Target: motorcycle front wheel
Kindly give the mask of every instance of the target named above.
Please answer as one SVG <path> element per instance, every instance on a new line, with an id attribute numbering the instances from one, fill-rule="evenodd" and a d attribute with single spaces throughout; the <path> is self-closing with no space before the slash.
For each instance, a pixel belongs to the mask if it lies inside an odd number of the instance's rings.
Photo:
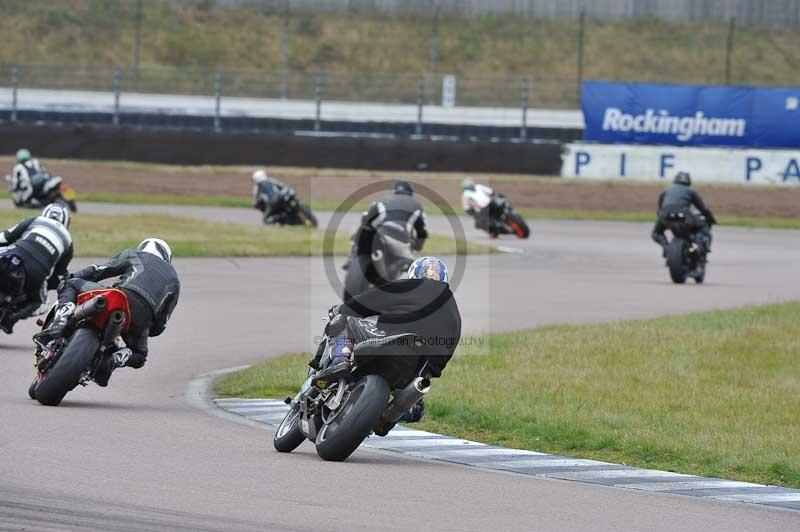
<path id="1" fill-rule="evenodd" d="M 342 461 L 349 457 L 372 431 L 378 422 L 388 402 L 390 390 L 388 383 L 383 377 L 376 375 L 368 375 L 351 384 L 343 403 L 335 413 L 324 424 L 317 435 L 315 444 L 317 453 L 323 459 L 329 461 Z"/>
<path id="2" fill-rule="evenodd" d="M 530 235 L 530 231 L 529 227 L 523 218 L 519 215 L 515 213 L 511 213 L 507 219 L 507 223 L 517 237 L 521 239 L 527 239 Z"/>
<path id="3" fill-rule="evenodd" d="M 299 404 L 293 404 L 274 434 L 273 441 L 274 447 L 278 452 L 289 453 L 298 447 L 306 438 L 300 427 L 301 413 Z"/>

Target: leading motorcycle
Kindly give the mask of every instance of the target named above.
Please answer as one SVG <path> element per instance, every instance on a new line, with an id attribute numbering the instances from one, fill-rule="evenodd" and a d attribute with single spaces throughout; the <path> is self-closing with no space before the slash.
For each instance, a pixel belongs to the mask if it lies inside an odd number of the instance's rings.
<path id="1" fill-rule="evenodd" d="M 326 338 L 320 347 L 321 355 L 318 362 L 313 362 L 308 377 L 295 397 L 285 400 L 290 407 L 275 433 L 272 443 L 278 452 L 290 453 L 306 440 L 313 443 L 319 456 L 326 461 L 342 461 L 348 458 L 371 433 L 384 437 L 402 416 L 431 390 L 430 376 L 425 370 L 426 357 L 421 353 L 425 342 L 415 335 L 408 333 L 363 341 L 354 347 L 353 360 L 349 373 L 329 382 L 313 382 L 319 368 L 323 368 L 331 361 L 334 338 Z"/>
<path id="2" fill-rule="evenodd" d="M 706 245 L 698 240 L 698 236 L 685 222 L 685 213 L 677 212 L 668 214 L 665 222 L 673 237 L 667 244 L 665 251 L 666 264 L 673 282 L 677 284 L 683 284 L 687 278 L 693 278 L 697 284 L 703 283 L 705 279 L 707 261 L 706 256 Z"/>
<path id="3" fill-rule="evenodd" d="M 521 239 L 527 239 L 530 235 L 530 230 L 528 225 L 521 215 L 515 212 L 511 203 L 506 197 L 501 194 L 495 194 L 492 199 L 489 205 L 488 218 L 489 226 L 481 228 L 487 231 L 494 237 L 500 234 L 512 234 Z"/>
<path id="4" fill-rule="evenodd" d="M 414 260 L 412 240 L 405 227 L 394 221 L 383 222 L 376 230 L 363 225 L 355 235 L 345 277 L 343 300 L 350 296 L 356 296 L 362 293 L 374 285 L 403 278 L 406 274 L 409 267 Z"/>
<path id="5" fill-rule="evenodd" d="M 127 298 L 121 290 L 109 288 L 82 293 L 78 297 L 76 307 L 62 337 L 46 343 L 38 342 L 34 355 L 35 359 L 36 377 L 28 389 L 29 396 L 44 405 L 53 406 L 59 405 L 67 393 L 79 385 L 86 385 L 93 380 L 96 371 L 102 362 L 116 351 L 125 347 L 120 335 L 127 331 L 130 323 L 130 313 Z M 43 329 L 47 328 L 55 317 L 55 305 L 41 324 Z"/>
<path id="6" fill-rule="evenodd" d="M 33 194 L 27 202 L 23 203 L 19 203 L 15 202 L 15 206 L 23 208 L 41 208 L 52 203 L 59 203 L 69 208 L 71 212 L 77 212 L 76 194 L 75 190 L 65 183 L 63 179 L 59 176 L 52 176 L 46 173 L 41 173 L 31 177 L 31 185 L 33 188 Z M 6 174 L 5 178 L 8 183 L 9 191 L 13 193 L 13 181 L 12 176 Z"/>
<path id="7" fill-rule="evenodd" d="M 271 208 L 264 211 L 263 222 L 266 225 L 304 225 L 316 228 L 319 225 L 317 219 L 309 207 L 299 201 L 295 190 L 291 188 L 287 188 L 276 198 L 270 201 Z"/>
<path id="8" fill-rule="evenodd" d="M 24 306 L 27 300 L 24 290 L 26 275 L 24 261 L 18 254 L 1 256 L 0 259 L 0 330 L 6 328 L 6 321 L 8 316 Z"/>

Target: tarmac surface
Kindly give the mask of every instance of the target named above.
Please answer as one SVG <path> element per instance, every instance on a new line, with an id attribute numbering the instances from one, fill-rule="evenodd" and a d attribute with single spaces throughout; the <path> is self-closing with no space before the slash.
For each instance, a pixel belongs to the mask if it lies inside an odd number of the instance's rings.
<path id="1" fill-rule="evenodd" d="M 676 531 L 799 530 L 800 512 L 735 503 L 686 498 L 489 471 L 408 458 L 378 451 L 359 450 L 346 463 L 324 463 L 308 445 L 288 456 L 273 452 L 269 433 L 205 408 L 201 375 L 285 353 L 310 350 L 323 325 L 324 311 L 337 300 L 318 258 L 277 258 L 273 259 L 176 259 L 183 285 L 180 304 L 164 336 L 152 340 L 150 361 L 141 371 L 119 370 L 106 390 L 95 386 L 72 391 L 59 408 L 46 408 L 28 399 L 25 391 L 33 375 L 30 336 L 35 329 L 31 322 L 20 324 L 12 337 L 0 336 L 0 530 L 188 530 L 211 531 L 285 530 L 485 530 L 600 531 L 623 530 Z M 533 327 L 550 323 L 597 322 L 800 299 L 796 265 L 800 263 L 800 232 L 719 227 L 705 285 L 672 286 L 646 224 L 533 220 L 531 241 L 502 240 L 520 252 L 467 258 L 465 276 L 456 291 L 467 334 Z M 189 208 L 178 214 L 258 224 L 258 214 L 239 209 Z M 113 206 L 116 211 L 141 212 L 151 207 Z M 442 233 L 444 219 L 431 219 L 432 228 Z M 82 203 L 84 213 L 109 208 Z M 468 237 L 490 242 L 467 226 Z"/>

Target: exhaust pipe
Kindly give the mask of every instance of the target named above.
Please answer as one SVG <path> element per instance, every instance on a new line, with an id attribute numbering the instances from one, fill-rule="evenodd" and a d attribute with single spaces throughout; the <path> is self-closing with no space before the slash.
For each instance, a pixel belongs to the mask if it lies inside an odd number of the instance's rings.
<path id="1" fill-rule="evenodd" d="M 108 346 L 113 345 L 117 337 L 120 336 L 125 320 L 125 316 L 123 312 L 119 311 L 113 311 L 110 316 L 104 332 L 102 346 Z"/>
<path id="2" fill-rule="evenodd" d="M 107 305 L 107 301 L 104 296 L 99 295 L 95 297 L 77 307 L 74 312 L 72 318 L 74 322 L 78 322 L 93 316 L 105 309 Z"/>
<path id="3" fill-rule="evenodd" d="M 423 377 L 417 377 L 404 388 L 395 394 L 393 399 L 382 416 L 383 420 L 390 423 L 397 422 L 403 414 L 412 407 L 430 391 L 430 380 Z"/>

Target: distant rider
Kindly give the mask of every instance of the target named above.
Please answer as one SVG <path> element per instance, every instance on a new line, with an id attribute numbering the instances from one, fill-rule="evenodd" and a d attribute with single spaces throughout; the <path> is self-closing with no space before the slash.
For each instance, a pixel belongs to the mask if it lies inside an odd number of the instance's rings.
<path id="1" fill-rule="evenodd" d="M 69 232 L 70 216 L 69 210 L 61 204 L 52 204 L 45 207 L 41 216 L 28 218 L 0 234 L 0 266 L 3 286 L 0 290 L 11 294 L 21 289 L 26 297 L 23 305 L 7 315 L 0 326 L 4 332 L 11 334 L 15 323 L 34 314 L 37 309 L 45 304 L 47 299 L 47 290 L 56 288 L 61 278 L 67 275 L 67 269 L 73 255 L 72 237 Z M 21 267 L 25 271 L 23 276 L 12 276 L 12 272 Z M 10 286 L 14 277 L 24 282 L 22 286 Z"/>
<path id="2" fill-rule="evenodd" d="M 399 180 L 393 184 L 393 194 L 377 200 L 362 214 L 361 225 L 351 240 L 351 251 L 350 256 L 343 268 L 347 269 L 354 259 L 357 249 L 357 244 L 364 231 L 377 231 L 384 223 L 393 222 L 401 226 L 411 241 L 411 249 L 420 251 L 429 235 L 424 212 L 422 205 L 413 196 L 414 192 L 411 184 L 407 181 Z"/>
<path id="3" fill-rule="evenodd" d="M 18 207 L 38 207 L 42 204 L 36 196 L 36 192 L 41 192 L 41 189 L 48 176 L 47 172 L 37 159 L 31 157 L 30 151 L 26 149 L 21 149 L 16 152 L 17 163 L 14 167 L 10 178 L 9 189 L 12 196 L 13 203 Z"/>
<path id="4" fill-rule="evenodd" d="M 448 282 L 448 274 L 446 266 L 439 258 L 427 256 L 417 259 L 408 269 L 408 279 L 396 280 L 372 289 L 331 308 L 329 312 L 330 321 L 325 332 L 336 341 L 334 354 L 331 363 L 316 376 L 314 382 L 336 379 L 349 373 L 352 352 L 356 344 L 371 338 L 380 338 L 393 334 L 412 333 L 426 341 L 428 361 L 420 373 L 429 373 L 431 377 L 439 377 L 456 349 L 461 336 L 461 321 L 460 312 Z M 416 419 L 405 419 L 412 422 L 422 418 L 423 412 L 421 406 L 415 413 Z M 322 353 L 318 353 L 311 365 L 317 364 Z M 369 317 L 377 317 L 377 323 L 365 320 Z"/>
<path id="5" fill-rule="evenodd" d="M 294 195 L 294 189 L 288 185 L 272 177 L 268 176 L 264 170 L 260 169 L 253 173 L 252 177 L 253 183 L 253 207 L 263 212 L 266 219 L 273 215 L 278 214 L 281 202 L 288 195 Z"/>
<path id="6" fill-rule="evenodd" d="M 698 192 L 691 188 L 691 176 L 686 172 L 679 172 L 674 179 L 674 184 L 660 194 L 658 202 L 657 220 L 652 232 L 652 239 L 662 247 L 665 253 L 668 242 L 664 233 L 670 223 L 675 223 L 674 219 L 683 220 L 687 228 L 693 235 L 693 239 L 701 249 L 701 253 L 710 253 L 712 238 L 710 231 L 710 226 L 718 223 L 711 211 L 706 206 Z M 695 212 L 692 207 L 696 208 L 700 215 Z"/>
<path id="7" fill-rule="evenodd" d="M 461 195 L 462 206 L 465 212 L 474 218 L 476 228 L 489 232 L 492 237 L 497 236 L 497 230 L 495 217 L 492 212 L 492 203 L 496 193 L 492 188 L 481 184 L 476 184 L 472 178 L 466 178 L 461 181 L 461 185 L 462 197 Z"/>
<path id="8" fill-rule="evenodd" d="M 105 263 L 88 267 L 76 273 L 60 288 L 58 305 L 53 322 L 48 329 L 38 334 L 35 338 L 44 343 L 62 335 L 74 310 L 78 294 L 98 289 L 106 289 L 99 281 L 119 276 L 119 280 L 112 286 L 126 294 L 131 314 L 131 323 L 128 332 L 122 336 L 127 347 L 119 349 L 112 357 L 107 357 L 105 366 L 98 368 L 95 373 L 95 383 L 105 387 L 114 369 L 125 366 L 139 369 L 145 364 L 148 353 L 148 338 L 161 335 L 179 299 L 180 283 L 177 273 L 171 264 L 172 252 L 166 241 L 156 238 L 146 238 L 134 249 L 126 249 Z"/>

